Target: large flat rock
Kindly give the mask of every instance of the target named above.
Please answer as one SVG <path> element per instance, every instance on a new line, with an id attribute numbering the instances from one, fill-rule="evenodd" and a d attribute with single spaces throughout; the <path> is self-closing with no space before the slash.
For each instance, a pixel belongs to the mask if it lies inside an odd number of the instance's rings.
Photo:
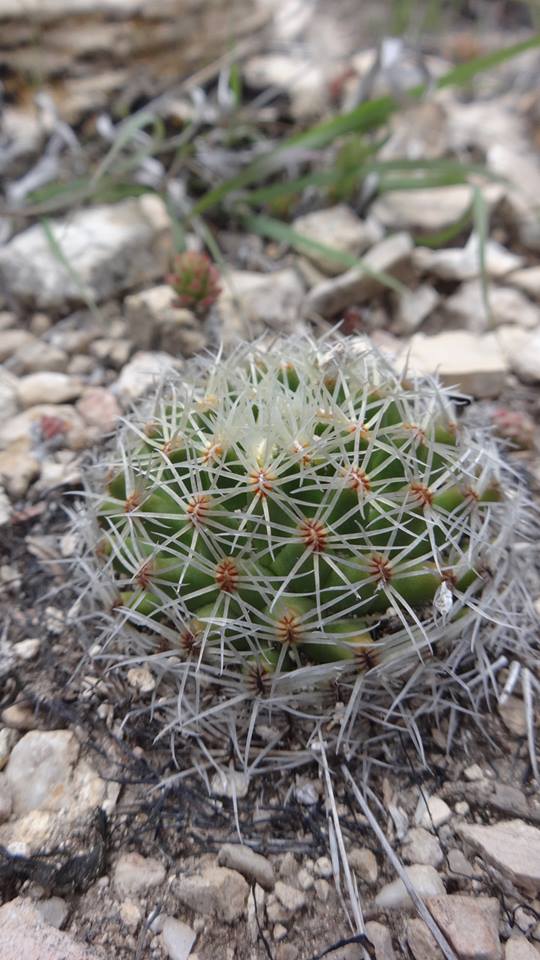
<path id="1" fill-rule="evenodd" d="M 78 211 L 67 218 L 49 221 L 55 244 L 51 244 L 50 240 L 40 224 L 36 224 L 18 234 L 0 250 L 0 286 L 8 297 L 20 304 L 43 310 L 63 309 L 84 303 L 86 295 L 99 302 L 140 284 L 163 277 L 167 269 L 170 237 L 169 220 L 163 202 L 156 196 L 146 195 L 111 205 L 102 205 Z"/>

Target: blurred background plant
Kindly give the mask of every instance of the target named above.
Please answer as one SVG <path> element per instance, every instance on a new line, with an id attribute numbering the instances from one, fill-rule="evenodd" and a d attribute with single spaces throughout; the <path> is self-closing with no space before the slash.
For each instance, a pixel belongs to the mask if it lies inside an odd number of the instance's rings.
<path id="1" fill-rule="evenodd" d="M 467 184 L 477 188 L 497 178 L 478 157 L 459 150 L 400 152 L 397 121 L 432 101 L 447 87 L 459 88 L 465 101 L 474 80 L 539 45 L 540 38 L 532 33 L 540 12 L 540 0 L 523 3 L 428 0 L 420 4 L 405 0 L 393 0 L 384 7 L 387 35 L 345 67 L 338 60 L 314 79 L 307 76 L 315 65 L 295 55 L 294 39 L 280 45 L 294 52 L 286 68 L 298 73 L 280 81 L 280 53 L 274 59 L 253 57 L 253 44 L 240 43 L 217 61 L 157 97 L 117 97 L 107 112 L 69 124 L 58 115 L 47 93 L 36 96 L 41 112 L 48 113 L 51 136 L 44 156 L 24 177 L 8 185 L 2 212 L 16 218 L 56 215 L 89 204 L 103 203 L 154 191 L 165 199 L 173 227 L 176 251 L 184 250 L 187 229 L 195 230 L 215 262 L 223 262 L 216 228 L 222 225 L 267 238 L 300 251 L 333 246 L 300 237 L 290 226 L 292 218 L 318 207 L 346 200 L 363 217 L 375 199 L 391 192 Z M 441 247 L 475 229 L 479 235 L 486 215 L 477 191 L 472 188 L 470 206 L 446 229 L 414 236 L 424 246 Z M 501 49 L 489 49 L 489 26 L 510 24 L 518 40 Z M 433 37 L 458 24 L 461 28 L 447 45 L 448 60 L 434 53 Z M 380 5 L 369 7 L 359 20 L 374 33 L 382 29 Z M 358 258 L 339 249 L 329 254 L 343 269 L 359 263 Z M 354 5 L 345 3 L 342 21 L 349 15 L 353 38 L 359 32 Z M 300 5 L 294 0 L 283 5 L 292 14 Z M 314 115 L 326 118 L 313 124 Z M 383 273 L 382 282 L 394 285 Z"/>

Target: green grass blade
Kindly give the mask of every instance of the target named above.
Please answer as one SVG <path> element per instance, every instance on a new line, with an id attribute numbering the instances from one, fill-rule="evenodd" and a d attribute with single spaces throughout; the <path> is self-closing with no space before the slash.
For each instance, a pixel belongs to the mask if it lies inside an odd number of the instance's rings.
<path id="1" fill-rule="evenodd" d="M 146 110 L 131 117 L 123 123 L 111 147 L 98 166 L 92 177 L 91 183 L 94 188 L 110 168 L 123 149 L 132 141 L 136 133 L 148 126 L 153 125 L 153 140 L 162 139 L 164 128 L 161 119 Z M 139 159 L 144 155 L 150 155 L 153 151 L 150 142 L 147 151 L 139 151 Z"/>
<path id="2" fill-rule="evenodd" d="M 381 126 L 401 104 L 391 96 L 383 96 L 361 104 L 349 112 L 325 121 L 286 139 L 266 156 L 249 165 L 244 171 L 207 192 L 194 207 L 194 214 L 201 214 L 220 203 L 230 193 L 247 187 L 267 172 L 270 161 L 294 148 L 320 148 L 347 134 L 371 131 Z M 436 86 L 440 88 L 468 83 L 478 74 L 501 64 L 531 49 L 540 46 L 540 33 L 529 39 L 473 59 L 452 69 L 437 81 Z M 420 84 L 408 92 L 412 98 L 420 98 L 427 90 L 427 84 Z"/>
<path id="3" fill-rule="evenodd" d="M 479 187 L 475 187 L 473 194 L 473 215 L 475 231 L 478 238 L 479 258 L 479 273 L 481 285 L 483 304 L 487 321 L 489 326 L 493 327 L 493 319 L 489 299 L 489 285 L 486 267 L 486 245 L 489 232 L 489 211 L 482 191 Z"/>
<path id="4" fill-rule="evenodd" d="M 461 234 L 465 231 L 469 229 L 473 221 L 473 205 L 471 204 L 458 220 L 454 223 L 438 231 L 428 234 L 414 236 L 415 244 L 436 249 L 446 247 Z"/>
<path id="5" fill-rule="evenodd" d="M 358 268 L 376 279 L 382 284 L 399 293 L 403 293 L 406 288 L 397 279 L 382 271 L 374 271 L 362 260 L 349 253 L 332 248 L 303 236 L 281 221 L 262 215 L 248 215 L 243 218 L 246 227 L 259 235 L 276 240 L 302 252 L 310 251 L 320 253 L 346 268 Z"/>
<path id="6" fill-rule="evenodd" d="M 96 318 L 100 319 L 100 313 L 95 300 L 92 294 L 85 285 L 73 264 L 67 257 L 60 243 L 55 234 L 51 224 L 48 219 L 42 218 L 40 222 L 51 251 L 56 260 L 63 266 L 80 294 L 81 298 L 88 308 Z"/>

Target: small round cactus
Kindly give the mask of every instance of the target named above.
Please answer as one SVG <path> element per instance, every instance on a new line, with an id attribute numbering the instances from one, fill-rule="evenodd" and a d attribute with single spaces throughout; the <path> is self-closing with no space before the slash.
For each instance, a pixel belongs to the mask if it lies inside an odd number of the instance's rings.
<path id="1" fill-rule="evenodd" d="M 204 314 L 217 299 L 220 293 L 219 274 L 206 254 L 192 251 L 187 251 L 177 255 L 174 262 L 174 271 L 168 278 L 170 284 L 176 292 L 176 306 L 188 308 L 199 314 Z"/>
<path id="2" fill-rule="evenodd" d="M 490 435 L 459 422 L 448 392 L 431 379 L 398 376 L 386 360 L 356 337 L 317 345 L 306 337 L 279 341 L 269 350 L 258 344 L 240 346 L 229 358 L 193 362 L 190 374 L 161 387 L 143 409 L 126 422 L 92 481 L 85 517 L 94 596 L 103 621 L 101 640 L 104 656 L 128 665 L 145 664 L 157 679 L 152 706 L 165 728 L 207 744 L 235 742 L 237 754 L 248 764 L 262 752 L 267 762 L 293 730 L 323 728 L 325 737 L 353 750 L 360 720 L 376 721 L 374 736 L 412 724 L 420 714 L 443 707 L 468 691 L 473 703 L 490 679 L 491 665 L 503 651 L 527 643 L 517 621 L 523 606 L 520 550 L 514 549 L 522 519 L 522 493 Z"/>

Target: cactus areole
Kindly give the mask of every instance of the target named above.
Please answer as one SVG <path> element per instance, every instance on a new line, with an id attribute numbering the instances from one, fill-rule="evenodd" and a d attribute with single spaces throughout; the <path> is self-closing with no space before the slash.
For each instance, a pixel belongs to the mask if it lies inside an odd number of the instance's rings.
<path id="1" fill-rule="evenodd" d="M 384 358 L 356 338 L 316 344 L 308 338 L 294 338 L 265 349 L 261 344 L 242 345 L 229 358 L 196 362 L 178 379 L 161 386 L 138 414 L 129 417 L 91 480 L 85 519 L 94 602 L 102 619 L 100 642 L 103 656 L 124 665 L 146 665 L 156 679 L 151 707 L 165 728 L 206 743 L 234 741 L 239 760 L 249 764 L 259 749 L 269 764 L 283 729 L 320 731 L 340 749 L 350 750 L 394 728 L 411 727 L 418 716 L 459 701 L 465 692 L 475 702 L 497 657 L 520 644 L 519 611 L 523 608 L 519 550 L 514 550 L 523 511 L 520 489 L 491 437 L 460 422 L 448 393 L 431 378 L 400 377 Z M 298 762 L 309 754 L 309 737 L 297 752 Z"/>

